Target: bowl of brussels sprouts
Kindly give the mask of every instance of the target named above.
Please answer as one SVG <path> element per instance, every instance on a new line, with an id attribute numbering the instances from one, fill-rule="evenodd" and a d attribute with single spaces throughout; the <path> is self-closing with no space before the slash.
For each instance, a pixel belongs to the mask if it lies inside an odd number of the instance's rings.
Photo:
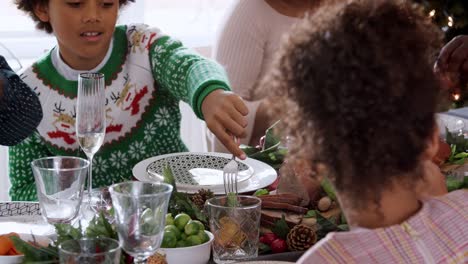
<path id="1" fill-rule="evenodd" d="M 170 213 L 166 215 L 166 223 L 161 247 L 159 251 L 164 252 L 168 264 L 184 263 L 203 264 L 207 263 L 209 261 L 211 252 L 211 245 L 214 238 L 213 234 L 206 230 L 204 224 L 197 220 L 191 219 L 189 215 L 183 213 L 177 214 L 174 218 Z"/>

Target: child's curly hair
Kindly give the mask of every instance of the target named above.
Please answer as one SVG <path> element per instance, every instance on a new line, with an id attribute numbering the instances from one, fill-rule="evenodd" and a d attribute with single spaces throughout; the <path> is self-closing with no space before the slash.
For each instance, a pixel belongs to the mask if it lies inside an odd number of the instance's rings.
<path id="1" fill-rule="evenodd" d="M 29 14 L 30 17 L 35 21 L 37 29 L 46 31 L 48 33 L 52 33 L 53 31 L 51 24 L 47 22 L 43 22 L 35 15 L 34 11 L 34 7 L 37 5 L 47 5 L 49 1 L 50 0 L 15 0 L 15 4 L 17 5 L 17 8 Z M 131 2 L 135 2 L 135 0 L 119 0 L 120 7 L 121 6 L 125 5 Z"/>
<path id="2" fill-rule="evenodd" d="M 368 200 L 379 203 L 381 191 L 391 186 L 392 182 L 401 180 L 410 187 L 412 183 L 423 176 L 418 171 L 418 162 L 431 137 L 436 125 L 434 115 L 440 91 L 439 83 L 432 71 L 432 63 L 438 50 L 441 46 L 442 34 L 422 12 L 420 8 L 405 1 L 365 0 L 357 0 L 335 5 L 325 6 L 293 29 L 285 40 L 273 69 L 262 83 L 263 89 L 281 100 L 271 106 L 275 115 L 282 115 L 284 128 L 294 139 L 290 158 L 305 158 L 315 164 L 323 164 L 337 190 L 353 198 L 355 207 L 363 207 Z M 410 180 L 404 176 L 409 174 L 414 175 Z"/>

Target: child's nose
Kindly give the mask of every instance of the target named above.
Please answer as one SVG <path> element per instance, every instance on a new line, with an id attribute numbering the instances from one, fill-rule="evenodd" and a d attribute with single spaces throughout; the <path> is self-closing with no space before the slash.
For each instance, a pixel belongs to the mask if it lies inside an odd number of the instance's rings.
<path id="1" fill-rule="evenodd" d="M 101 17 L 100 6 L 99 1 L 88 1 L 88 4 L 86 5 L 85 6 L 83 14 L 83 22 L 96 22 L 101 21 Z"/>

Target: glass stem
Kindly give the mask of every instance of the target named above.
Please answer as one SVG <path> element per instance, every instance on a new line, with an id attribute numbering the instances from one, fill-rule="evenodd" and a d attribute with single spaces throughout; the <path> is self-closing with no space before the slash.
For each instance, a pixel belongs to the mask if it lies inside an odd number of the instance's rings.
<path id="1" fill-rule="evenodd" d="M 134 257 L 134 264 L 143 264 L 147 263 L 146 258 L 142 257 Z"/>
<path id="2" fill-rule="evenodd" d="M 92 153 L 88 154 L 87 154 L 89 162 L 90 162 L 88 169 L 88 191 L 89 205 L 93 204 L 92 203 L 92 168 L 93 158 L 94 154 Z"/>

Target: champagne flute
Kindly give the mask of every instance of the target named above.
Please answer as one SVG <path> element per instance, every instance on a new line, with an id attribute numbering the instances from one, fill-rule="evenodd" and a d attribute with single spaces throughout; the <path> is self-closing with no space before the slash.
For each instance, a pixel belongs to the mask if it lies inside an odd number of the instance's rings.
<path id="1" fill-rule="evenodd" d="M 92 202 L 92 163 L 94 155 L 99 149 L 104 141 L 106 124 L 105 109 L 105 97 L 104 74 L 88 72 L 79 74 L 78 83 L 77 109 L 76 120 L 76 132 L 79 143 L 82 149 L 86 155 L 89 161 L 88 188 L 89 205 L 91 208 Z"/>

